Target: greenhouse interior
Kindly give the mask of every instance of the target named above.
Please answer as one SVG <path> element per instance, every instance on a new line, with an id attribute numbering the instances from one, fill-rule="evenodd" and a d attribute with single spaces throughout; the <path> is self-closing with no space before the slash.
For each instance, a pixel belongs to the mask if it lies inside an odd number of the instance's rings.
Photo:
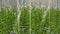
<path id="1" fill-rule="evenodd" d="M 0 0 L 0 34 L 60 34 L 60 0 Z"/>

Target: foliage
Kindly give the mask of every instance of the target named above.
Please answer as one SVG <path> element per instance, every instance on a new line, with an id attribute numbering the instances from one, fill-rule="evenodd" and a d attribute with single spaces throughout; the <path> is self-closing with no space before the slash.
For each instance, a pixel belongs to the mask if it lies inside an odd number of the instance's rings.
<path id="1" fill-rule="evenodd" d="M 44 14 L 44 10 L 45 12 L 46 8 L 38 8 L 32 7 L 31 14 L 31 33 L 34 34 L 49 34 L 47 33 L 52 34 L 58 34 L 56 33 L 60 34 L 60 9 L 50 8 L 48 11 L 47 15 L 46 15 L 44 23 L 41 22 L 42 21 L 42 17 Z M 18 12 L 16 8 L 16 10 L 12 7 L 8 8 L 5 7 L 1 8 L 0 15 L 0 34 L 10 34 L 11 31 L 13 31 L 17 34 L 18 34 L 18 27 L 17 18 Z M 21 15 L 19 25 L 20 23 L 20 33 L 22 34 L 26 33 L 24 34 L 29 34 L 30 26 L 29 22 L 30 20 L 29 8 L 30 9 L 29 7 L 24 7 L 24 5 L 21 9 Z M 42 23 L 42 25 L 40 24 Z M 49 30 L 49 31 L 48 32 L 48 30 Z"/>

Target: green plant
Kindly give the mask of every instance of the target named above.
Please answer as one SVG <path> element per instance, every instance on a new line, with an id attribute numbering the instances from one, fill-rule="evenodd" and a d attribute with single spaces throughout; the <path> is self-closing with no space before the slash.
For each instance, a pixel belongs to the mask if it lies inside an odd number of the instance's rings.
<path id="1" fill-rule="evenodd" d="M 45 18 L 45 20 L 43 24 L 41 21 L 42 21 L 42 17 L 44 14 L 44 10 L 45 12 L 46 8 L 40 8 L 32 7 L 31 13 L 31 32 L 33 34 L 49 34 L 47 33 L 52 34 L 56 34 L 56 33 L 60 34 L 60 9 L 51 8 L 49 9 Z M 0 34 L 10 34 L 11 32 L 11 31 L 17 34 L 18 34 L 18 26 L 17 19 L 18 13 L 17 9 L 15 10 L 16 9 L 12 7 L 8 8 L 4 7 L 2 9 L 1 7 L 0 16 Z M 23 6 L 20 10 L 21 10 L 20 23 L 19 21 L 20 27 L 19 25 L 20 29 L 20 34 L 25 34 L 23 33 L 28 34 L 30 33 L 29 31 L 30 29 L 29 27 L 30 25 L 29 24 L 30 16 L 29 12 L 30 8 L 28 7 Z M 40 24 L 42 23 L 42 25 Z M 48 30 L 49 30 L 49 31 L 48 32 Z"/>

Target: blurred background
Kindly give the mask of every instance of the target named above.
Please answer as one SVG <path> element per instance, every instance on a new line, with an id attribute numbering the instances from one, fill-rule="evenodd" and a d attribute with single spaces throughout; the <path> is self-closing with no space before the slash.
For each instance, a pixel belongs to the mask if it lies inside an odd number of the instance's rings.
<path id="1" fill-rule="evenodd" d="M 39 7 L 44 5 L 45 6 L 47 7 L 49 4 L 49 0 L 31 0 L 32 7 L 33 6 L 39 6 Z M 16 7 L 17 5 L 17 0 L 0 0 L 0 8 L 2 5 L 9 6 L 11 6 L 9 5 Z M 57 2 L 58 4 L 58 7 L 60 7 L 60 0 L 58 0 L 58 3 L 57 1 L 57 0 L 50 0 L 50 3 L 51 7 L 57 7 Z M 30 2 L 29 0 L 19 0 L 20 5 L 23 4 L 27 5 L 28 6 Z"/>

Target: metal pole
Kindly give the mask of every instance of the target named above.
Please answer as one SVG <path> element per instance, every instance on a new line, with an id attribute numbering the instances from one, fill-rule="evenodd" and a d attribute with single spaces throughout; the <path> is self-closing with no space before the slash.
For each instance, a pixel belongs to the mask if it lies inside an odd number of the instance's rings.
<path id="1" fill-rule="evenodd" d="M 57 10 L 58 8 L 58 0 L 57 1 Z"/>

